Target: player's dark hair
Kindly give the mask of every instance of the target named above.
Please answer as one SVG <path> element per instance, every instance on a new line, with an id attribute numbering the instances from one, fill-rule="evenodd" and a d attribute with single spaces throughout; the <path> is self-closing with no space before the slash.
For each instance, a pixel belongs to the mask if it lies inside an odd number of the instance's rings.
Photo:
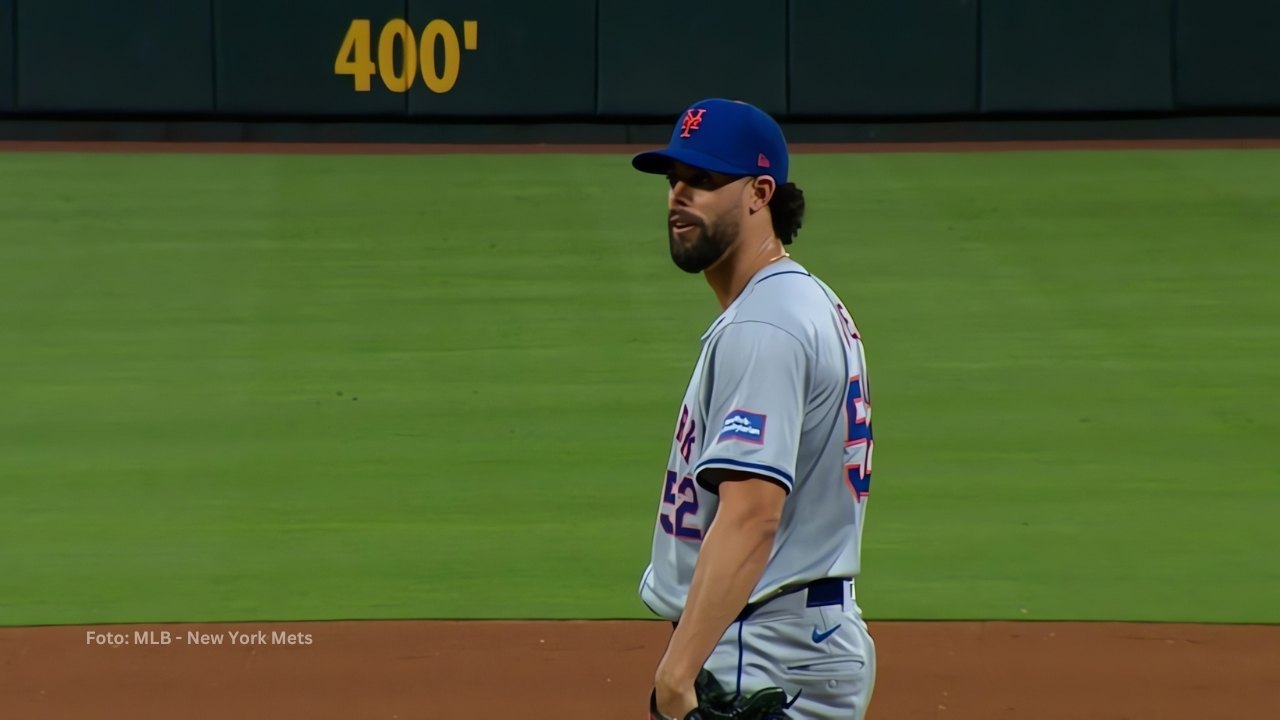
<path id="1" fill-rule="evenodd" d="M 776 235 L 784 245 L 791 244 L 801 227 L 805 210 L 804 192 L 791 181 L 777 186 L 769 204 L 773 229 Z"/>

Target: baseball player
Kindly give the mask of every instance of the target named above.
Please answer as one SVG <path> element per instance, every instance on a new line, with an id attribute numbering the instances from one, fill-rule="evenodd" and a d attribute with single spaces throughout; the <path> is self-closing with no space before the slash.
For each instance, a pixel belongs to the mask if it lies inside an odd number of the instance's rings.
<path id="1" fill-rule="evenodd" d="M 789 153 L 781 128 L 770 116 L 748 103 L 708 98 L 689 107 L 677 120 L 667 147 L 634 156 L 634 168 L 668 178 L 667 222 L 671 257 L 680 270 L 703 274 L 723 310 L 701 338 L 700 351 L 676 416 L 653 536 L 651 561 L 640 582 L 640 597 L 653 612 L 673 622 L 673 634 L 655 675 L 649 715 L 659 720 L 721 718 L 863 719 L 875 682 L 875 649 L 854 594 L 872 467 L 871 398 L 862 342 L 854 320 L 837 295 L 785 251 L 800 227 L 804 209 L 803 193 L 788 179 Z"/>

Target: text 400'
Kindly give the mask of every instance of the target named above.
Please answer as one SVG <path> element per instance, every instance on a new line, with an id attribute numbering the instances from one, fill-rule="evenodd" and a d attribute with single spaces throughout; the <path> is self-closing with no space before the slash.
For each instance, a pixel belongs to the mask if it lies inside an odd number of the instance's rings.
<path id="1" fill-rule="evenodd" d="M 458 33 L 449 22 L 438 18 L 430 21 L 418 37 L 404 19 L 389 20 L 382 28 L 377 41 L 377 63 L 372 59 L 371 22 L 367 19 L 356 19 L 351 21 L 334 62 L 335 75 L 352 75 L 355 92 L 370 92 L 372 75 L 378 74 L 386 88 L 392 92 L 403 93 L 411 89 L 420 73 L 424 83 L 433 93 L 442 94 L 454 89 L 459 74 L 462 49 L 475 50 L 478 44 L 478 21 L 468 20 L 463 22 L 463 39 L 460 45 Z M 442 46 L 443 58 L 437 67 L 436 43 Z"/>

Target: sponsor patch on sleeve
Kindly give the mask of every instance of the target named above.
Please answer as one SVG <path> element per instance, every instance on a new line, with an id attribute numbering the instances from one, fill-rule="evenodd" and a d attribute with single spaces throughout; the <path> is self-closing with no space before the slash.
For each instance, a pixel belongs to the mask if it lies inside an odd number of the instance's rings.
<path id="1" fill-rule="evenodd" d="M 766 415 L 742 410 L 736 409 L 727 414 L 717 438 L 717 442 L 736 440 L 753 444 L 763 444 L 765 429 Z"/>

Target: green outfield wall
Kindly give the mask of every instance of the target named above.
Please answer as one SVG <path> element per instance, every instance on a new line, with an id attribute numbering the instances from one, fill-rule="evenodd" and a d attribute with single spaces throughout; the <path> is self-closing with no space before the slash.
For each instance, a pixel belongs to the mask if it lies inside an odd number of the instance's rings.
<path id="1" fill-rule="evenodd" d="M 13 29 L 14 5 L 14 0 L 0 0 L 0 115 L 13 109 L 14 73 L 13 66 L 14 54 Z"/>
<path id="2" fill-rule="evenodd" d="M 531 4 L 512 0 L 267 0 L 0 0 L 0 113 L 12 118 L 101 116 L 382 121 L 467 120 L 612 122 L 669 116 L 700 96 L 727 96 L 751 101 L 786 119 L 915 118 L 973 118 L 1094 113 L 1280 112 L 1280 4 L 1263 0 L 706 0 L 545 0 Z"/>

